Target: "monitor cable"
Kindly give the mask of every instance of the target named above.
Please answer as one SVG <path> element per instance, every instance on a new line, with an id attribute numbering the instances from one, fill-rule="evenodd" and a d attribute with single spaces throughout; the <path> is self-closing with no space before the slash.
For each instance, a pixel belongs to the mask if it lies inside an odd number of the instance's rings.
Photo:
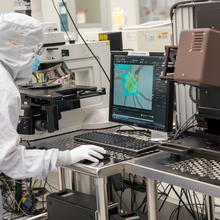
<path id="1" fill-rule="evenodd" d="M 76 24 L 73 19 L 67 7 L 65 2 L 63 1 L 65 0 L 62 0 L 62 2 L 67 12 L 74 27 L 80 37 L 86 46 L 97 62 L 105 75 L 109 83 L 110 81 L 110 79 L 107 73 L 99 60 L 94 53 L 85 40 L 78 29 Z"/>

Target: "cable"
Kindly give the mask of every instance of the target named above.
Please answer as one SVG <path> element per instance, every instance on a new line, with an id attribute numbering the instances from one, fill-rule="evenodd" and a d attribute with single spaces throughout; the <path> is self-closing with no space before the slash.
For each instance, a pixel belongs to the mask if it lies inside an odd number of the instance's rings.
<path id="1" fill-rule="evenodd" d="M 168 188 L 169 186 L 170 188 L 167 194 L 166 195 L 166 196 L 161 205 L 159 209 L 159 213 L 160 212 L 164 205 L 170 193 L 172 188 L 170 187 L 172 186 L 168 185 L 165 190 L 164 193 L 166 193 L 166 191 Z M 161 194 L 161 197 L 159 199 L 163 196 Z"/>
<path id="2" fill-rule="evenodd" d="M 135 209 L 134 208 L 134 212 L 135 212 L 141 209 L 142 206 L 146 203 L 147 199 L 147 193 L 144 198 L 141 202 L 139 206 Z"/>
<path id="3" fill-rule="evenodd" d="M 14 212 L 15 209 L 13 199 L 12 201 L 11 194 L 9 192 L 8 187 L 10 187 L 12 187 L 8 185 L 8 186 L 5 183 L 6 180 L 7 182 L 8 177 L 7 177 L 3 174 L 1 174 L 1 184 L 0 188 L 1 186 L 2 195 L 3 205 L 3 209 L 9 212 Z M 9 201 L 9 198 L 11 200 Z M 11 202 L 12 203 L 8 203 L 10 202 Z"/>
<path id="4" fill-rule="evenodd" d="M 188 197 L 190 201 L 190 203 L 189 204 L 195 215 L 196 216 L 194 208 L 193 204 L 192 206 L 193 202 L 192 197 L 189 191 L 190 190 L 186 190 L 187 195 L 188 193 Z"/>
<path id="5" fill-rule="evenodd" d="M 10 215 L 10 219 L 16 219 L 18 216 L 18 212 L 16 211 L 20 211 L 23 215 L 27 216 L 28 215 L 33 215 L 40 214 L 42 211 L 45 212 L 44 205 L 44 203 L 42 203 L 43 207 L 42 209 L 36 209 L 37 201 L 40 202 L 37 198 L 40 192 L 41 194 L 42 188 L 34 188 L 34 187 L 38 180 L 34 180 L 33 186 L 32 183 L 32 179 L 23 179 L 22 182 L 26 184 L 25 190 L 27 190 L 23 195 L 21 199 L 17 202 L 14 196 L 13 197 L 14 191 L 14 186 L 10 184 L 10 182 L 14 183 L 18 181 L 12 180 L 5 176 L 1 175 L 1 179 L 0 177 L 1 182 L 2 196 L 4 202 L 3 203 L 3 209 L 7 211 Z M 28 210 L 25 210 L 21 207 L 27 197 L 27 195 L 30 199 L 31 205 Z M 13 218 L 13 216 L 15 213 L 17 217 Z M 36 189 L 40 191 L 36 193 Z M 43 197 L 44 195 L 46 193 L 43 193 Z M 30 200 L 26 201 L 29 202 L 29 201 Z"/>
<path id="6" fill-rule="evenodd" d="M 158 186 L 157 184 L 158 191 L 160 186 L 164 189 L 162 190 L 165 191 L 165 188 L 163 184 L 161 183 L 163 182 L 158 181 Z"/>
<path id="7" fill-rule="evenodd" d="M 192 101 L 193 102 L 197 105 L 199 104 L 199 101 L 195 98 L 193 96 L 192 91 L 194 87 L 192 86 L 190 86 L 189 90 L 189 94 L 190 98 Z M 196 92 L 196 97 L 198 97 L 198 92 L 196 87 L 195 86 Z"/>
<path id="8" fill-rule="evenodd" d="M 54 2 L 54 0 L 52 0 L 53 6 L 58 16 L 64 31 L 65 31 L 66 34 L 69 40 L 70 43 L 71 41 L 71 40 L 67 31 L 61 17 L 60 16 L 59 12 L 58 11 Z"/>
<path id="9" fill-rule="evenodd" d="M 28 190 L 22 197 L 18 203 L 17 210 L 18 212 L 20 209 L 20 207 L 26 196 L 29 195 Z"/>
<path id="10" fill-rule="evenodd" d="M 174 135 L 173 139 L 176 140 L 180 135 L 181 134 L 187 129 L 190 123 L 194 122 L 195 119 L 194 118 L 196 115 L 196 113 L 195 113 L 185 121 L 177 130 Z"/>
<path id="11" fill-rule="evenodd" d="M 177 211 L 178 207 L 176 208 L 172 211 L 170 216 L 169 219 L 170 220 L 172 220 L 175 215 L 176 211 Z"/>
<path id="12" fill-rule="evenodd" d="M 195 120 L 195 118 L 192 122 L 191 121 L 189 125 L 184 127 L 178 135 L 176 139 L 180 136 L 186 131 L 192 128 L 196 128 L 194 127 L 198 124 L 194 124 Z"/>
<path id="13" fill-rule="evenodd" d="M 194 191 L 191 193 L 193 193 L 193 197 L 195 202 L 195 204 L 197 204 L 197 199 L 198 201 L 198 205 L 196 205 L 196 212 L 197 210 L 198 219 L 200 219 L 198 207 L 199 204 L 200 208 L 201 211 L 201 204 L 198 198 L 198 197 Z"/>
<path id="14" fill-rule="evenodd" d="M 188 205 L 190 208 L 190 209 L 192 212 L 194 216 L 194 219 L 196 219 L 195 211 L 194 210 L 193 203 L 191 199 L 188 195 L 187 192 L 189 192 L 185 189 L 184 188 L 183 192 L 185 195 L 185 197 L 188 203 Z"/>
<path id="15" fill-rule="evenodd" d="M 181 205 L 181 201 L 179 200 L 178 208 L 177 211 L 176 220 L 180 219 L 179 218 L 180 211 Z M 183 193 L 183 189 L 181 187 L 180 197 L 182 198 Z"/>
<path id="16" fill-rule="evenodd" d="M 72 23 L 75 28 L 75 29 L 82 40 L 86 46 L 97 62 L 105 75 L 108 81 L 110 82 L 110 79 L 107 74 L 105 70 L 100 62 L 97 58 L 92 50 L 86 42 L 85 40 L 79 31 L 76 24 L 75 23 L 67 7 L 65 2 L 63 1 L 65 0 L 62 0 L 62 2 L 69 16 Z"/>
<path id="17" fill-rule="evenodd" d="M 193 218 L 194 219 L 196 219 L 195 216 L 196 218 L 195 213 L 191 212 L 193 211 L 189 209 L 180 196 L 172 185 L 171 186 L 171 187 L 174 192 L 179 199 L 182 203 L 183 205 L 187 210 Z"/>
<path id="18" fill-rule="evenodd" d="M 12 196 L 13 194 L 6 180 L 3 180 L 6 185 L 9 191 Z M 18 204 L 15 198 L 13 198 L 13 200 L 12 199 L 13 203 L 15 203 L 18 206 Z M 21 211 L 25 216 L 27 216 L 27 213 L 24 212 L 24 210 L 20 208 Z M 11 197 L 10 197 L 11 198 Z M 14 201 L 13 200 L 14 200 Z"/>
<path id="19" fill-rule="evenodd" d="M 134 206 L 136 198 L 135 191 L 131 186 L 131 209 L 132 213 L 134 210 Z M 136 175 L 132 175 L 131 173 L 132 177 L 132 181 L 131 181 L 133 185 L 133 187 L 136 183 L 135 178 L 136 180 Z M 130 177 L 130 174 L 129 175 Z"/>
<path id="20" fill-rule="evenodd" d="M 59 191 L 59 189 L 58 189 L 47 182 L 46 186 L 47 184 L 50 188 L 51 192 L 55 192 L 51 189 L 57 190 L 55 191 Z"/>

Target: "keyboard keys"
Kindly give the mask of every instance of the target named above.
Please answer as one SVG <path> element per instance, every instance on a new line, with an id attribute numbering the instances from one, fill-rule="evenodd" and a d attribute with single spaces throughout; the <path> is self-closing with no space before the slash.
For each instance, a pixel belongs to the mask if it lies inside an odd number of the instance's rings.
<path id="1" fill-rule="evenodd" d="M 113 149 L 117 151 L 118 152 L 127 153 L 138 154 L 149 151 L 155 148 L 156 148 L 156 144 L 154 142 L 150 141 L 143 140 L 128 136 L 121 135 L 113 133 L 107 133 L 94 131 L 94 132 L 85 133 L 74 137 L 75 140 L 81 142 L 88 144 L 94 144 L 105 147 L 105 148 L 109 149 Z"/>

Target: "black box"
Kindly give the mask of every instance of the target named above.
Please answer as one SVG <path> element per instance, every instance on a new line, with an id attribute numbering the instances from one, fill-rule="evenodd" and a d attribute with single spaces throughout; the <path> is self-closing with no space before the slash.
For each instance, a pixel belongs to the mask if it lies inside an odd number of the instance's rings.
<path id="1" fill-rule="evenodd" d="M 122 36 L 122 32 L 106 32 L 102 33 L 99 33 L 99 41 L 105 41 L 109 40 L 110 44 L 110 50 L 113 51 L 122 51 L 123 49 Z"/>
<path id="2" fill-rule="evenodd" d="M 91 195 L 89 195 L 71 190 L 65 190 L 57 193 L 53 193 L 47 196 L 47 204 L 48 220 L 96 220 L 96 212 L 97 208 L 96 204 L 96 200 L 95 196 Z"/>

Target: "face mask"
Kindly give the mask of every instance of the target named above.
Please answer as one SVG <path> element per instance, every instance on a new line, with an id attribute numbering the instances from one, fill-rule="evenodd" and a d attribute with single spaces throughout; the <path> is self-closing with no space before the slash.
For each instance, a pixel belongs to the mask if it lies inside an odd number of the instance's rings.
<path id="1" fill-rule="evenodd" d="M 32 72 L 36 72 L 39 68 L 41 61 L 41 57 L 38 55 L 36 55 L 32 68 Z"/>
<path id="2" fill-rule="evenodd" d="M 35 56 L 35 58 L 32 69 L 32 73 L 37 71 L 39 68 L 41 61 L 41 56 L 43 53 L 45 49 L 46 48 L 42 47 L 43 45 L 42 43 L 40 44 L 36 47 L 34 52 Z"/>

